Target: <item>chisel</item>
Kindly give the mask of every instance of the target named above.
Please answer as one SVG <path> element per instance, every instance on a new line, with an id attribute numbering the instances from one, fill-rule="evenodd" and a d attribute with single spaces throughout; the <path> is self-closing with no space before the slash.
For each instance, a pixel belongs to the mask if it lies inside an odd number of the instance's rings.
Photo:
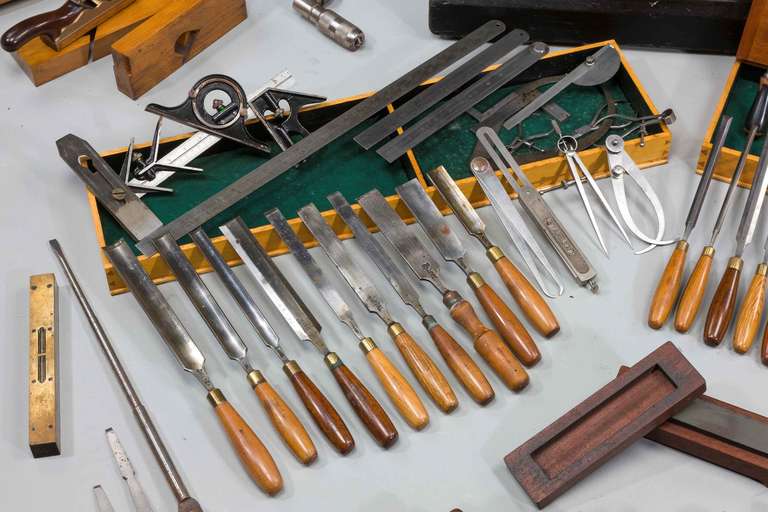
<path id="1" fill-rule="evenodd" d="M 366 277 L 364 273 L 354 262 L 335 234 L 323 219 L 319 211 L 313 203 L 300 209 L 297 213 L 311 233 L 368 310 L 380 318 L 386 326 L 390 336 L 416 378 L 438 407 L 446 413 L 453 411 L 458 406 L 458 401 L 450 385 L 438 367 L 401 324 L 393 320 L 374 284 Z"/>
<path id="2" fill-rule="evenodd" d="M 49 245 L 60 263 L 74 294 L 77 299 L 126 399 L 129 403 L 133 414 L 162 472 L 178 503 L 178 512 L 202 512 L 202 508 L 199 504 L 189 493 L 175 465 L 146 408 L 139 397 L 114 348 L 82 288 L 61 247 L 57 240 L 49 240 Z"/>
<path id="3" fill-rule="evenodd" d="M 476 402 L 482 405 L 489 403 L 495 396 L 494 390 L 481 370 L 464 349 L 436 319 L 425 311 L 415 289 L 356 214 L 341 193 L 337 192 L 327 197 L 331 204 L 353 233 L 358 244 L 374 262 L 401 299 L 418 313 L 422 319 L 422 324 L 429 333 L 445 362 L 465 389 Z"/>
<path id="4" fill-rule="evenodd" d="M 468 301 L 464 300 L 459 293 L 446 287 L 439 275 L 440 269 L 439 265 L 419 239 L 409 229 L 380 192 L 374 189 L 357 199 L 363 209 L 383 233 L 385 237 L 396 250 L 418 278 L 432 284 L 442 296 L 444 305 L 449 309 L 451 317 L 471 336 L 474 342 L 474 348 L 512 390 L 522 390 L 529 382 L 528 374 L 497 333 L 483 324 Z"/>
<path id="5" fill-rule="evenodd" d="M 254 278 L 260 288 L 273 304 L 299 339 L 314 346 L 323 357 L 326 364 L 356 414 L 379 445 L 385 448 L 392 446 L 397 440 L 398 433 L 391 420 L 374 396 L 345 364 L 338 355 L 328 349 L 321 334 L 321 326 L 252 234 L 242 219 L 238 217 L 219 227 Z"/>
<path id="6" fill-rule="evenodd" d="M 677 300 L 684 271 L 688 246 L 688 239 L 698 220 L 704 200 L 708 191 L 718 158 L 730 128 L 732 118 L 724 115 L 717 129 L 709 156 L 685 221 L 684 232 L 671 255 L 656 287 L 651 304 L 648 320 L 649 327 L 659 329 L 665 323 Z M 678 331 L 686 332 L 696 313 L 706 285 L 708 270 L 714 250 L 705 248 L 684 292 L 676 318 L 675 324 Z M 695 297 L 698 289 L 698 303 Z M 693 285 L 698 282 L 700 286 Z"/>
<path id="7" fill-rule="evenodd" d="M 764 245 L 762 262 L 758 264 L 754 275 L 737 316 L 732 344 L 735 352 L 743 354 L 749 351 L 757 334 L 765 305 L 766 277 L 768 273 L 768 238 Z"/>
<path id="8" fill-rule="evenodd" d="M 452 230 L 440 212 L 415 178 L 395 188 L 398 194 L 446 261 L 450 261 L 458 265 L 467 277 L 467 281 L 499 333 L 519 359 L 527 366 L 534 365 L 542 358 L 538 348 L 524 326 L 493 289 L 479 274 L 471 268 L 467 260 L 466 250 L 460 240 Z"/>
<path id="9" fill-rule="evenodd" d="M 242 463 L 257 485 L 268 495 L 274 495 L 282 489 L 283 483 L 282 477 L 270 453 L 250 427 L 227 400 L 222 392 L 213 385 L 205 368 L 205 357 L 165 298 L 143 268 L 131 249 L 123 239 L 105 248 L 106 255 L 166 344 L 171 350 L 184 370 L 192 374 L 207 392 L 207 396 Z"/>
<path id="10" fill-rule="evenodd" d="M 317 459 L 317 450 L 312 440 L 302 424 L 288 405 L 269 383 L 261 371 L 254 369 L 248 356 L 248 348 L 190 262 L 173 238 L 166 234 L 154 241 L 159 254 L 168 265 L 182 288 L 228 357 L 238 362 L 244 371 L 248 382 L 254 390 L 269 419 L 286 444 L 301 463 L 308 465 Z"/>
<path id="11" fill-rule="evenodd" d="M 189 234 L 193 241 L 200 250 L 235 300 L 243 313 L 257 332 L 261 341 L 279 358 L 283 366 L 283 370 L 315 423 L 335 449 L 342 454 L 348 454 L 354 447 L 354 441 L 342 419 L 331 403 L 320 391 L 314 383 L 304 372 L 297 362 L 286 355 L 274 330 L 261 311 L 253 298 L 237 276 L 214 246 L 211 240 L 201 227 Z"/>
<path id="12" fill-rule="evenodd" d="M 393 404 L 401 415 L 412 428 L 421 431 L 429 422 L 429 415 L 421 400 L 410 384 L 382 350 L 376 344 L 372 338 L 364 335 L 355 320 L 348 304 L 299 239 L 280 210 L 275 207 L 264 214 L 268 220 L 283 241 L 287 245 L 307 276 L 313 283 L 340 321 L 350 329 L 359 341 L 359 346 L 382 386 Z"/>
<path id="13" fill-rule="evenodd" d="M 481 242 L 486 250 L 486 255 L 493 264 L 497 272 L 501 278 L 526 317 L 543 336 L 550 337 L 556 334 L 560 328 L 557 319 L 547 303 L 527 279 L 523 273 L 510 261 L 499 247 L 491 243 L 485 232 L 485 224 L 459 187 L 442 165 L 427 173 L 433 184 L 469 234 Z"/>
<path id="14" fill-rule="evenodd" d="M 128 488 L 134 508 L 136 512 L 152 512 L 152 508 L 147 497 L 135 475 L 135 471 L 125 450 L 116 433 L 112 428 L 108 428 L 105 432 L 106 436 L 120 473 L 121 477 L 125 482 Z"/>
<path id="15" fill-rule="evenodd" d="M 93 487 L 94 496 L 96 501 L 98 512 L 115 512 L 113 507 L 109 499 L 101 485 L 97 485 Z"/>
<path id="16" fill-rule="evenodd" d="M 703 339 L 707 344 L 715 346 L 722 342 L 726 334 L 732 319 L 739 285 L 740 275 L 743 263 L 742 257 L 745 247 L 751 243 L 757 224 L 765 197 L 766 189 L 768 185 L 768 144 L 765 144 L 756 169 L 737 234 L 736 240 L 737 244 L 734 256 L 730 258 L 727 268 L 718 286 L 709 308 L 704 329 Z"/>

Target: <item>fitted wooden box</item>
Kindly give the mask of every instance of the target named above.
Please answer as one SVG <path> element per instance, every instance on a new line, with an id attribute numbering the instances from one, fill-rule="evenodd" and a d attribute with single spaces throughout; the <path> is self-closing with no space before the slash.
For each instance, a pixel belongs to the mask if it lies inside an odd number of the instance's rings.
<path id="1" fill-rule="evenodd" d="M 351 237 L 351 233 L 326 201 L 325 196 L 340 189 L 358 212 L 356 198 L 371 189 L 379 188 L 406 221 L 413 222 L 410 213 L 394 193 L 395 186 L 416 177 L 441 208 L 448 212 L 433 187 L 427 185 L 423 172 L 444 164 L 474 206 L 485 206 L 489 203 L 468 168 L 473 131 L 455 129 L 472 123 L 472 117 L 464 115 L 392 164 L 388 164 L 373 151 L 364 151 L 351 138 L 375 120 L 376 116 L 319 152 L 302 165 L 285 173 L 203 226 L 230 265 L 240 264 L 240 260 L 216 227 L 237 215 L 242 215 L 260 242 L 272 256 L 285 253 L 287 249 L 263 216 L 263 212 L 273 207 L 279 207 L 297 230 L 300 238 L 309 248 L 316 244 L 294 213 L 299 207 L 314 201 L 342 239 Z M 174 178 L 165 183 L 176 190 L 173 195 L 145 197 L 145 202 L 165 223 L 266 161 L 250 150 L 233 143 L 223 141 L 191 164 L 205 168 L 204 176 L 197 178 Z M 487 100 L 489 107 L 518 84 L 554 74 L 565 74 L 604 44 L 614 44 L 619 50 L 623 65 L 609 85 L 622 93 L 623 107 L 642 115 L 658 114 L 656 109 L 615 42 L 608 41 L 553 53 Z M 672 135 L 664 124 L 650 127 L 644 139 L 634 136 L 626 141 L 626 149 L 641 168 L 667 163 Z M 559 187 L 571 177 L 563 157 L 556 156 L 524 163 L 523 168 L 534 185 L 542 192 Z M 302 111 L 302 122 L 312 131 L 369 95 L 368 93 L 308 107 Z M 89 192 L 88 196 L 100 249 L 122 237 L 133 242 Z M 592 119 L 595 110 L 576 112 L 581 104 L 599 105 L 604 93 L 590 99 L 587 89 L 572 85 L 574 98 L 568 99 L 570 88 L 556 99 L 563 107 L 572 110 L 572 126 L 563 125 L 564 130 L 575 128 Z M 607 177 L 609 172 L 604 147 L 591 147 L 580 152 L 581 157 L 597 179 Z M 139 256 L 143 266 L 156 283 L 173 280 L 173 275 L 159 255 Z M 181 246 L 197 270 L 204 274 L 212 269 L 189 239 L 181 239 Z M 114 294 L 125 292 L 126 288 L 106 257 L 101 255 L 110 290 Z M 126 148 L 101 153 L 114 169 L 119 169 Z M 164 154 L 187 138 L 188 134 L 164 139 L 159 154 Z M 136 145 L 138 150 L 146 150 L 149 144 Z M 406 98 L 386 108 L 395 109 Z M 437 78 L 424 83 L 421 87 L 429 87 Z M 253 125 L 255 132 L 262 130 L 261 126 Z M 267 141 L 266 133 L 256 134 Z M 373 226 L 367 217 L 363 216 L 364 221 Z"/>

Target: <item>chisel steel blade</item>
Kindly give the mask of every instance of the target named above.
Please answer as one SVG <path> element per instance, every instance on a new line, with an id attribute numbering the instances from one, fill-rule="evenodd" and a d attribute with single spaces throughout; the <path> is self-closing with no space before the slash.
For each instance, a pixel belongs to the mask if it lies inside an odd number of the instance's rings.
<path id="1" fill-rule="evenodd" d="M 430 282 L 441 291 L 445 290 L 439 275 L 440 269 L 438 262 L 434 259 L 425 246 L 407 226 L 394 210 L 390 207 L 386 200 L 379 190 L 375 189 L 358 198 L 358 202 L 392 245 L 406 262 L 419 279 Z"/>
<path id="2" fill-rule="evenodd" d="M 395 188 L 397 193 L 401 197 L 445 259 L 451 261 L 462 262 L 466 254 L 466 250 L 458 237 L 448 224 L 434 203 L 425 192 L 418 180 L 415 178 Z"/>
<path id="3" fill-rule="evenodd" d="M 241 218 L 237 217 L 219 228 L 225 236 L 255 279 L 259 287 L 270 300 L 299 339 L 313 344 L 324 355 L 328 350 L 320 334 L 321 326 L 303 302 L 297 293 L 254 237 L 247 226 Z"/>
<path id="4" fill-rule="evenodd" d="M 764 201 L 765 197 L 766 189 L 768 185 L 768 144 L 765 144 L 763 148 L 755 174 L 739 228 L 737 234 L 737 255 L 743 254 L 744 249 L 752 240 Z"/>
<path id="5" fill-rule="evenodd" d="M 485 232 L 486 226 L 474 208 L 444 167 L 441 166 L 427 173 L 431 181 L 442 197 L 447 202 L 458 219 L 468 232 L 472 235 L 482 240 L 486 240 Z"/>
<path id="6" fill-rule="evenodd" d="M 352 315 L 349 305 L 319 266 L 315 260 L 291 228 L 281 211 L 276 208 L 266 212 L 265 216 L 302 267 L 304 271 L 317 288 L 320 293 L 342 323 L 348 326 L 358 337 L 362 338 L 361 332 Z"/>
<path id="7" fill-rule="evenodd" d="M 144 492 L 135 475 L 135 471 L 125 450 L 113 429 L 109 428 L 105 432 L 106 437 L 115 459 L 122 478 L 126 483 L 136 512 L 152 512 L 152 509 Z"/>
<path id="8" fill-rule="evenodd" d="M 336 266 L 347 282 L 369 311 L 377 315 L 387 324 L 392 323 L 391 317 L 378 291 L 362 270 L 356 265 L 336 235 L 322 217 L 321 213 L 314 204 L 309 204 L 298 211 L 299 216 L 313 235 L 329 258 Z"/>
<path id="9" fill-rule="evenodd" d="M 373 261 L 391 285 L 406 304 L 421 312 L 422 308 L 416 291 L 404 273 L 400 270 L 356 214 L 341 193 L 337 192 L 327 197 L 330 203 L 352 231 L 358 243 Z"/>
<path id="10" fill-rule="evenodd" d="M 93 487 L 94 494 L 97 505 L 98 512 L 115 512 L 115 511 L 110 501 L 103 488 L 99 485 Z"/>

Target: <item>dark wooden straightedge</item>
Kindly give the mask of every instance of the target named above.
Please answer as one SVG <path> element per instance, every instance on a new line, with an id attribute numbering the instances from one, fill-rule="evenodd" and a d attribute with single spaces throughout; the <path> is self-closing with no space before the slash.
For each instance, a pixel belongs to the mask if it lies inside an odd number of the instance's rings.
<path id="1" fill-rule="evenodd" d="M 672 343 L 667 342 L 639 362 L 629 370 L 609 383 L 509 454 L 504 459 L 510 471 L 536 505 L 542 509 L 575 484 L 632 443 L 652 431 L 704 392 L 706 387 L 704 379 Z"/>
<path id="2" fill-rule="evenodd" d="M 673 417 L 645 436 L 648 439 L 751 478 L 768 487 L 768 454 L 744 447 L 735 442 L 696 428 L 687 425 L 679 419 Z M 720 408 L 728 414 L 738 417 L 750 419 L 765 426 L 766 435 L 768 438 L 768 418 L 703 394 L 695 401 L 703 401 Z M 623 366 L 620 371 L 620 375 L 629 369 Z"/>

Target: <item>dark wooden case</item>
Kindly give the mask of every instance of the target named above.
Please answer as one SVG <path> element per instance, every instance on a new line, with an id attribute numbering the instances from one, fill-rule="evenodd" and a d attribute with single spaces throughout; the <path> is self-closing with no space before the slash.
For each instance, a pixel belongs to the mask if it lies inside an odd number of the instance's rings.
<path id="1" fill-rule="evenodd" d="M 609 383 L 509 454 L 504 459 L 509 470 L 538 507 L 543 508 L 593 471 L 641 437 L 645 436 L 703 393 L 706 387 L 704 379 L 672 343 L 667 342 L 639 362 L 629 370 Z"/>
<path id="2" fill-rule="evenodd" d="M 539 0 L 429 0 L 429 25 L 432 32 L 443 37 L 460 38 L 480 24 L 492 19 L 500 19 L 509 26 L 527 30 L 533 39 L 561 45 L 577 45 L 605 39 L 616 39 L 623 47 L 646 47 L 732 55 L 736 52 L 751 2 L 747 0 L 663 0 L 659 1 L 633 0 L 548 0 L 543 2 Z"/>

